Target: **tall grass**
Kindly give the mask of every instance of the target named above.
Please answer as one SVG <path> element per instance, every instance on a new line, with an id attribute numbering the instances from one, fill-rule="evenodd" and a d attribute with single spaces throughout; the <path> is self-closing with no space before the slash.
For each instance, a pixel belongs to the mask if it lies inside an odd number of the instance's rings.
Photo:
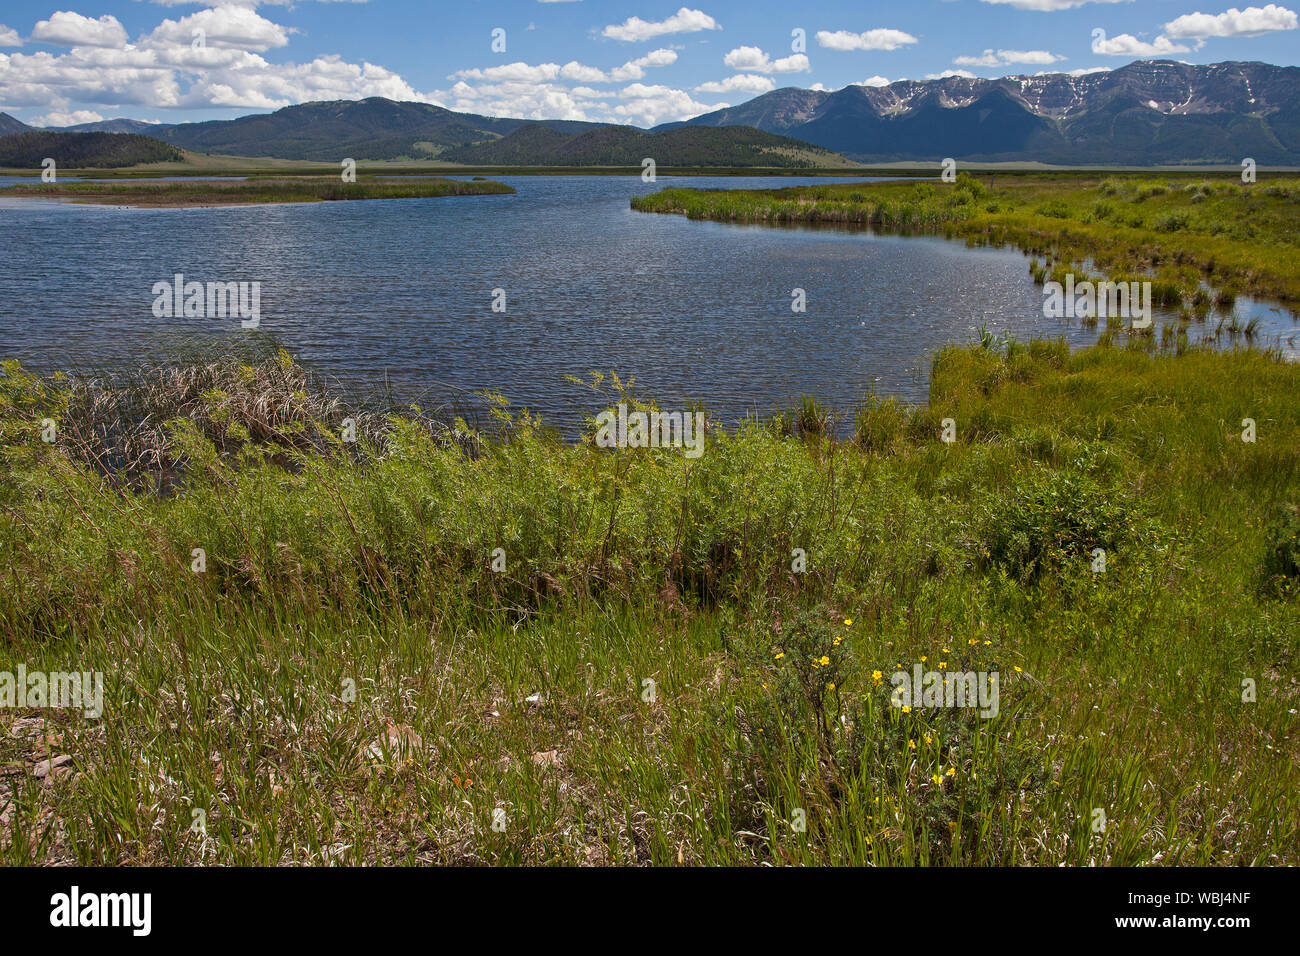
<path id="1" fill-rule="evenodd" d="M 103 670 L 107 685 L 102 719 L 70 711 L 0 709 L 0 861 L 15 863 L 993 864 L 1297 864 L 1300 832 L 1295 734 L 1300 370 L 1254 350 L 1218 354 L 993 342 L 937 355 L 928 407 L 869 401 L 851 439 L 834 440 L 815 401 L 801 404 L 794 430 L 777 421 L 709 432 L 705 455 L 561 444 L 538 422 L 499 411 L 493 432 L 397 415 L 367 420 L 354 445 L 335 437 L 347 412 L 286 361 L 145 373 L 133 397 L 78 381 L 33 378 L 11 363 L 0 377 L 0 670 Z M 890 706 L 888 674 L 925 666 L 1001 673 L 1000 713 Z M 1256 420 L 1257 442 L 1241 441 L 1242 418 Z M 133 428 L 142 409 L 168 420 Z M 957 441 L 943 442 L 942 419 L 954 419 Z M 1093 809 L 1105 809 L 1106 831 L 1092 831 Z"/>

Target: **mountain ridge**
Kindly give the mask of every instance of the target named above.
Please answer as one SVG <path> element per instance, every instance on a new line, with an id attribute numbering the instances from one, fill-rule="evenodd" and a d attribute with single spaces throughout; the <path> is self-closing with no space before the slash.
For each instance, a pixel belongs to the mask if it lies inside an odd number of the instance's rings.
<path id="1" fill-rule="evenodd" d="M 703 156 L 722 165 L 760 165 L 756 159 L 783 149 L 815 153 L 819 148 L 860 163 L 935 161 L 945 157 L 982 162 L 1039 162 L 1058 165 L 1119 165 L 1236 164 L 1246 157 L 1272 165 L 1300 165 L 1300 68 L 1236 61 L 1201 66 L 1169 60 L 1138 60 L 1113 70 L 983 78 L 959 76 L 826 91 L 789 87 L 765 93 L 742 104 L 651 128 L 568 120 L 531 120 L 458 113 L 435 105 L 373 97 L 360 100 L 314 101 L 232 119 L 166 125 L 120 118 L 44 132 L 137 132 L 193 152 L 297 160 L 451 160 L 465 163 L 527 165 L 624 165 L 623 148 L 655 142 L 638 138 L 685 129 L 746 128 L 788 139 L 781 145 L 733 134 L 693 141 L 677 137 L 685 156 Z M 0 112 L 0 135 L 36 129 Z"/>
<path id="2" fill-rule="evenodd" d="M 823 146 L 862 162 L 899 161 L 951 157 L 979 161 L 1035 161 L 1064 164 L 1095 163 L 1151 165 L 1184 162 L 1238 162 L 1246 155 L 1264 163 L 1300 164 L 1300 68 L 1249 62 L 1230 62 L 1201 66 L 1166 60 L 1147 60 L 1110 70 L 1078 74 L 1056 73 L 986 79 L 957 76 L 923 81 L 902 80 L 885 86 L 850 86 L 834 92 L 786 88 L 765 93 L 743 104 L 654 128 L 659 131 L 687 126 L 749 126 Z"/>

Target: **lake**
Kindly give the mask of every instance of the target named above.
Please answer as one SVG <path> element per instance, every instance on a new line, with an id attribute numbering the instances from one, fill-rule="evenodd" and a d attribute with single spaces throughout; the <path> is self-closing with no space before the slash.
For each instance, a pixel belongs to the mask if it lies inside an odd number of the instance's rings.
<path id="1" fill-rule="evenodd" d="M 924 402 L 930 357 L 941 345 L 972 341 L 979 326 L 1020 338 L 1063 335 L 1074 347 L 1095 342 L 1097 331 L 1042 317 L 1043 291 L 1030 280 L 1027 257 L 1012 249 L 969 248 L 959 241 L 834 230 L 718 224 L 631 211 L 628 198 L 672 185 L 705 188 L 772 188 L 828 181 L 804 178 L 661 178 L 654 185 L 624 176 L 506 176 L 517 195 L 222 208 L 142 210 L 1 198 L 0 355 L 39 369 L 114 370 L 198 344 L 224 348 L 270 337 L 360 400 L 383 393 L 432 409 L 444 403 L 476 408 L 473 392 L 490 387 L 570 433 L 603 402 L 565 378 L 613 369 L 667 409 L 700 400 L 715 418 L 730 423 L 807 393 L 847 413 L 871 391 Z M 245 332 L 237 319 L 155 318 L 152 286 L 177 274 L 203 282 L 261 282 L 261 325 Z M 1284 310 L 1243 298 L 1236 305 L 1243 320 L 1260 317 L 1260 343 L 1295 351 L 1296 320 Z M 791 312 L 792 289 L 806 290 L 806 313 Z M 504 289 L 506 312 L 493 312 L 493 289 Z"/>

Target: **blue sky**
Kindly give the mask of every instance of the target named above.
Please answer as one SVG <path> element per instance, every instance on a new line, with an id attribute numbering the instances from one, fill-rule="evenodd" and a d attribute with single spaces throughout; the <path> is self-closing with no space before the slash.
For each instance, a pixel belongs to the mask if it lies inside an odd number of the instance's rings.
<path id="1" fill-rule="evenodd" d="M 585 0 L 311 0 L 210 4 L 168 0 L 64 0 L 60 3 L 7 0 L 0 10 L 0 109 L 30 123 L 57 125 L 121 116 L 164 122 L 226 118 L 312 100 L 385 96 L 426 101 L 462 111 L 533 118 L 565 118 L 653 125 L 745 101 L 767 90 L 787 86 L 836 90 L 850 84 L 927 79 L 955 70 L 982 77 L 1105 69 L 1156 56 L 1196 63 L 1249 60 L 1298 65 L 1297 3 L 1229 3 L 1224 0 L 912 0 L 886 3 L 867 0 Z M 495 30 L 504 31 L 504 51 L 493 48 Z M 803 30 L 804 46 L 799 50 L 794 30 Z"/>

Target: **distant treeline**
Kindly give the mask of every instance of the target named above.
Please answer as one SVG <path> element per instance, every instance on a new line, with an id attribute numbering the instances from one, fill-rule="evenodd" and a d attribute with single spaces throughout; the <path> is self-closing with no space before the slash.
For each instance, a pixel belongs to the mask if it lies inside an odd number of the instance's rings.
<path id="1" fill-rule="evenodd" d="M 183 153 L 175 147 L 144 135 L 100 132 L 68 133 L 33 131 L 0 136 L 0 168 L 40 168 L 45 158 L 52 158 L 60 168 L 114 168 L 151 163 L 184 161 Z"/>

